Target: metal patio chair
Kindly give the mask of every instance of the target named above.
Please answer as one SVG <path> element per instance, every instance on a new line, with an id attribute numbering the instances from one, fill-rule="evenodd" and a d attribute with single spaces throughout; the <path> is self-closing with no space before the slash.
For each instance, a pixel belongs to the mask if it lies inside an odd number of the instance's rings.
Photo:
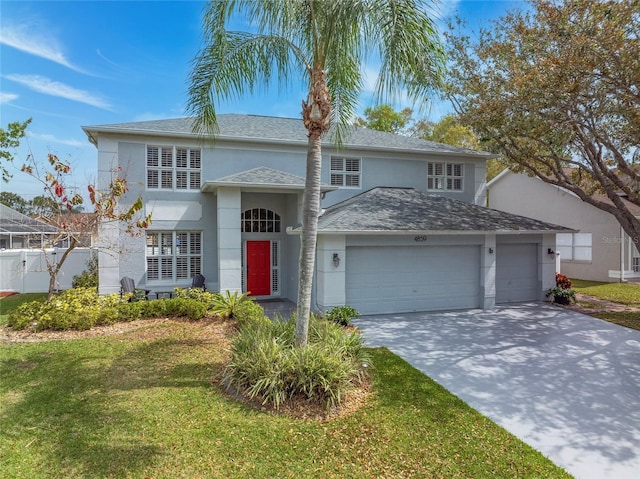
<path id="1" fill-rule="evenodd" d="M 129 300 L 130 302 L 145 299 L 143 300 L 148 300 L 148 296 L 151 290 L 146 289 L 136 288 L 135 283 L 133 279 L 129 277 L 123 277 L 120 282 L 121 284 L 121 296 L 127 293 L 134 293 Z"/>

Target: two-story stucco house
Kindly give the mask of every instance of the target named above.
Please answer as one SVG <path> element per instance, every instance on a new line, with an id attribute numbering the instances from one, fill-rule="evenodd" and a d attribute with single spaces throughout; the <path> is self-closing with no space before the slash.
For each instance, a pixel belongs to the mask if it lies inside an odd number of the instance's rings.
<path id="1" fill-rule="evenodd" d="M 562 227 L 485 208 L 485 162 L 491 154 L 355 127 L 339 151 L 329 140 L 323 146 L 323 212 L 320 216 L 313 307 L 321 311 L 335 305 L 349 304 L 363 313 L 379 313 L 492 307 L 495 303 L 544 299 L 544 292 L 554 285 L 555 257 L 546 253 L 555 247 L 555 235 Z M 143 237 L 130 237 L 105 224 L 100 232 L 105 245 L 120 241 L 120 251 L 100 255 L 100 293 L 118 292 L 121 277 L 131 276 L 139 286 L 156 292 L 190 285 L 193 274 L 203 273 L 209 290 L 248 291 L 257 298 L 287 298 L 295 302 L 297 294 L 300 219 L 307 147 L 306 131 L 299 119 L 230 114 L 218 116 L 220 130 L 213 144 L 193 134 L 190 118 L 83 127 L 98 152 L 99 180 L 106 185 L 114 168 L 119 167 L 126 173 L 132 196 L 142 195 L 146 213 L 152 213 L 152 223 Z"/>

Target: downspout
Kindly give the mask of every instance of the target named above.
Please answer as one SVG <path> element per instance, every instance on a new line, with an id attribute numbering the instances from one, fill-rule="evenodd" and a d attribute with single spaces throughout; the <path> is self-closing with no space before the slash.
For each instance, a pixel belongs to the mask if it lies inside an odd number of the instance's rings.
<path id="1" fill-rule="evenodd" d="M 620 245 L 620 281 L 621 283 L 625 281 L 624 274 L 624 231 L 621 225 L 620 230 L 620 240 L 621 238 Z"/>

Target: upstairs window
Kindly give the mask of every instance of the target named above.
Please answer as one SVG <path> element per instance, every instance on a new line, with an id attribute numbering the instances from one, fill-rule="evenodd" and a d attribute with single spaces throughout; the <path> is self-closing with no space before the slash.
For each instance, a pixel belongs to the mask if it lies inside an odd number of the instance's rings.
<path id="1" fill-rule="evenodd" d="M 361 184 L 360 178 L 361 172 L 361 162 L 360 158 L 332 157 L 330 167 L 330 185 L 348 188 L 360 188 Z"/>
<path id="2" fill-rule="evenodd" d="M 433 162 L 428 162 L 427 167 L 427 189 L 433 191 L 462 191 L 464 186 L 464 163 Z"/>
<path id="3" fill-rule="evenodd" d="M 147 189 L 156 190 L 199 190 L 201 181 L 201 150 L 183 147 L 161 146 L 147 146 L 147 158 L 146 162 L 147 172 Z"/>

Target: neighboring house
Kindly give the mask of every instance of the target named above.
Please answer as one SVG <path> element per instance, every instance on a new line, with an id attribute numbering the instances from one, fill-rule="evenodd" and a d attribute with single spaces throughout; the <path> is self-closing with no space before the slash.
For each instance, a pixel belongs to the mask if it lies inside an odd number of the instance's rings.
<path id="1" fill-rule="evenodd" d="M 55 262 L 69 242 L 65 239 L 60 240 L 60 230 L 56 226 L 40 220 L 29 217 L 10 208 L 0 203 L 0 292 L 16 292 L 27 293 L 48 291 L 49 283 L 49 274 L 47 270 L 47 261 Z M 66 290 L 72 286 L 73 277 L 81 273 L 86 267 L 86 262 L 89 258 L 91 251 L 87 248 L 76 248 L 66 259 L 57 278 L 57 288 Z"/>
<path id="2" fill-rule="evenodd" d="M 583 201 L 570 191 L 544 182 L 538 178 L 505 170 L 488 183 L 489 197 L 489 207 L 565 226 L 577 231 L 557 234 L 557 251 L 560 257 L 561 272 L 569 277 L 599 281 L 616 281 L 640 278 L 640 255 L 636 246 L 638 239 L 630 238 L 623 231 L 614 216 Z M 625 200 L 628 207 L 636 216 L 640 217 L 640 207 Z M 609 201 L 606 197 L 602 196 L 601 200 Z"/>
<path id="3" fill-rule="evenodd" d="M 43 220 L 55 226 L 68 228 L 66 230 L 72 230 L 74 235 L 78 241 L 78 247 L 93 247 L 98 242 L 98 218 L 96 213 L 87 213 L 81 212 L 79 213 L 72 212 L 54 216 L 51 218 L 44 218 Z"/>
<path id="4" fill-rule="evenodd" d="M 0 249 L 4 250 L 15 249 L 28 249 L 50 247 L 52 240 L 60 233 L 58 228 L 43 221 L 29 217 L 5 205 L 0 203 Z"/>
<path id="5" fill-rule="evenodd" d="M 355 127 L 339 151 L 328 139 L 323 145 L 322 185 L 324 211 L 320 219 L 313 304 L 317 311 L 348 303 L 363 313 L 380 313 L 493 307 L 495 303 L 544 299 L 544 292 L 554 285 L 555 256 L 546 253 L 555 247 L 555 234 L 567 230 L 557 226 L 485 208 L 485 164 L 491 154 Z M 118 292 L 121 277 L 131 276 L 138 286 L 157 291 L 189 286 L 194 274 L 204 274 L 208 290 L 248 291 L 257 298 L 297 298 L 299 230 L 307 151 L 307 133 L 299 119 L 230 114 L 218 116 L 220 130 L 214 143 L 192 133 L 192 121 L 188 118 L 82 127 L 98 151 L 99 184 L 107 185 L 115 168 L 122 168 L 130 187 L 128 201 L 142 195 L 145 214 L 152 213 L 152 223 L 143 237 L 129 237 L 109 224 L 100 227 L 101 248 L 117 247 L 116 254 L 100 254 L 100 292 Z"/>

